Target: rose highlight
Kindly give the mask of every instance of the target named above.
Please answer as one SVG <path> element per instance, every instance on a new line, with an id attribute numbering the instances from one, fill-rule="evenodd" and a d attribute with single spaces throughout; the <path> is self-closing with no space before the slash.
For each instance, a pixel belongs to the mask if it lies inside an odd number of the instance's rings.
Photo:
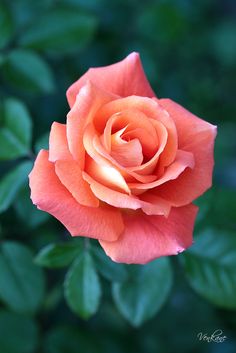
<path id="1" fill-rule="evenodd" d="M 53 123 L 50 134 L 49 151 L 41 150 L 36 159 L 30 178 L 31 198 L 38 208 L 51 214 L 63 223 L 72 236 L 83 236 L 97 239 L 109 257 L 118 262 L 143 264 L 161 256 L 172 255 L 183 251 L 191 245 L 194 222 L 197 212 L 197 207 L 191 203 L 211 186 L 212 180 L 214 142 L 216 134 L 216 127 L 197 117 L 170 99 L 157 99 L 145 76 L 138 53 L 132 53 L 122 61 L 106 67 L 90 69 L 67 90 L 67 97 L 71 109 L 68 114 L 66 124 Z"/>

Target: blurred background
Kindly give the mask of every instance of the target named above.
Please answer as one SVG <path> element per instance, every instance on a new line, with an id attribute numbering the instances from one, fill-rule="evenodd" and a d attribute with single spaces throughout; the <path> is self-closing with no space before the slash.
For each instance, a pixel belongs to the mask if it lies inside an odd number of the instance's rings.
<path id="1" fill-rule="evenodd" d="M 16 0 L 8 1 L 0 0 L 0 222 L 0 353 L 127 353 L 170 353 L 175 352 L 236 353 L 236 119 L 236 2 L 232 0 L 148 0 L 144 1 L 126 0 Z M 92 295 L 92 302 L 85 308 L 79 301 L 84 272 L 70 264 L 82 250 L 81 240 L 71 239 L 59 222 L 35 208 L 30 202 L 27 176 L 39 148 L 47 147 L 48 135 L 52 121 L 63 122 L 69 109 L 65 95 L 66 89 L 90 67 L 108 65 L 122 59 L 132 51 L 139 51 L 148 78 L 158 97 L 170 97 L 200 117 L 218 126 L 218 136 L 216 141 L 214 187 L 196 202 L 200 207 L 194 237 L 198 240 L 192 248 L 177 257 L 158 260 L 146 266 L 124 266 L 111 263 L 98 249 L 95 241 L 91 242 L 91 254 L 86 268 L 94 283 L 85 288 L 85 299 Z M 217 329 L 223 330 L 221 336 L 227 336 L 224 342 L 218 343 L 199 340 L 199 333 L 210 335 Z"/>

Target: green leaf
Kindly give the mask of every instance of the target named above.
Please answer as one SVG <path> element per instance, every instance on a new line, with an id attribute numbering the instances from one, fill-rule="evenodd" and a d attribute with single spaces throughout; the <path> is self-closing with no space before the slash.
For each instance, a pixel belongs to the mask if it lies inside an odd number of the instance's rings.
<path id="1" fill-rule="evenodd" d="M 45 353 L 81 353 L 85 352 L 98 353 L 105 352 L 105 350 L 102 351 L 99 344 L 99 340 L 97 338 L 97 334 L 96 337 L 93 333 L 93 339 L 91 339 L 91 333 L 89 333 L 89 330 L 83 330 L 82 326 L 76 325 L 69 325 L 65 323 L 61 325 L 55 325 L 49 330 L 47 330 L 44 343 Z"/>
<path id="2" fill-rule="evenodd" d="M 96 313 L 99 305 L 101 294 L 101 290 L 100 285 L 99 278 L 97 274 L 91 257 L 88 252 L 83 252 L 77 259 L 73 264 L 67 273 L 64 285 L 65 295 L 68 304 L 72 311 L 73 311 L 83 318 L 87 319 L 91 316 Z"/>
<path id="3" fill-rule="evenodd" d="M 5 310 L 0 310 L 0 345 L 2 353 L 31 353 L 35 352 L 37 346 L 38 340 L 38 328 L 34 320 L 15 313 L 9 312 Z"/>
<path id="4" fill-rule="evenodd" d="M 232 188 L 214 188 L 213 190 L 213 194 L 211 206 L 212 218 L 212 222 L 214 222 L 215 226 L 217 225 L 223 227 L 221 228 L 235 229 L 235 225 L 236 205 L 235 201 L 236 195 L 236 190 Z"/>
<path id="5" fill-rule="evenodd" d="M 1 143 L 0 152 L 0 160 L 8 160 L 24 156 L 28 154 L 30 149 L 32 130 L 31 118 L 26 107 L 23 103 L 18 100 L 13 98 L 8 98 L 10 99 L 5 100 L 1 109 L 2 113 L 0 119 L 0 139 Z"/>
<path id="6" fill-rule="evenodd" d="M 23 46 L 44 51 L 65 53 L 65 52 L 78 50 L 84 48 L 92 38 L 96 27 L 96 18 L 91 15 L 81 13 L 80 10 L 66 8 L 62 9 L 56 9 L 46 14 L 33 23 L 33 25 L 23 35 L 20 40 L 20 44 Z"/>
<path id="7" fill-rule="evenodd" d="M 226 65 L 224 66 L 231 65 L 235 65 L 236 55 L 236 47 L 235 43 L 236 29 L 236 25 L 234 20 L 230 22 L 230 17 L 225 21 L 220 21 L 214 29 L 213 33 L 210 35 L 212 35 L 210 43 L 212 44 L 212 48 L 215 53 L 216 58 L 217 58 L 221 61 L 222 65 Z"/>
<path id="8" fill-rule="evenodd" d="M 198 236 L 195 244 L 187 251 L 180 256 L 184 266 L 189 283 L 195 291 L 214 304 L 224 308 L 236 308 L 236 255 L 236 239 L 235 234 L 224 231 L 209 229 Z"/>
<path id="9" fill-rule="evenodd" d="M 36 266 L 33 262 L 33 257 L 31 251 L 26 247 L 16 242 L 5 242 L 1 244 L 0 251 L 0 299 L 11 309 L 17 312 L 31 314 L 37 310 L 42 302 L 44 294 L 44 280 L 43 273 L 40 267 Z"/>
<path id="10" fill-rule="evenodd" d="M 49 148 L 49 134 L 47 131 L 46 133 L 40 136 L 37 140 L 35 144 L 35 152 L 38 153 L 41 149 L 45 149 L 48 150 Z"/>
<path id="11" fill-rule="evenodd" d="M 120 283 L 113 283 L 112 288 L 113 299 L 122 315 L 134 326 L 140 326 L 145 321 L 153 317 L 163 305 L 166 300 L 171 288 L 172 280 L 172 273 L 168 257 L 162 257 L 146 265 L 130 265 L 128 269 L 130 275 L 127 281 Z"/>
<path id="12" fill-rule="evenodd" d="M 40 92 L 51 93 L 54 89 L 54 81 L 52 72 L 50 67 L 44 59 L 37 54 L 32 51 L 28 50 L 22 50 L 18 49 L 11 52 L 6 58 L 3 65 L 4 75 L 8 82 L 14 86 L 21 89 L 31 92 Z"/>
<path id="13" fill-rule="evenodd" d="M 75 327 L 61 326 L 57 327 L 53 327 L 51 331 L 47 332 L 46 340 L 45 345 L 45 351 L 48 353 L 79 353 L 80 351 L 79 346 L 80 348 L 80 337 L 78 336 L 78 332 Z"/>
<path id="14" fill-rule="evenodd" d="M 12 35 L 13 35 L 13 24 L 10 13 L 7 8 L 3 3 L 0 3 L 0 34 L 1 32 L 0 39 L 0 48 L 2 48 L 6 45 L 7 45 L 10 40 Z"/>
<path id="15" fill-rule="evenodd" d="M 38 254 L 35 259 L 35 262 L 39 265 L 51 268 L 54 268 L 65 267 L 71 264 L 71 263 L 81 252 L 81 248 L 78 244 L 66 243 L 64 243 L 59 244 L 50 244 L 43 248 Z"/>
<path id="16" fill-rule="evenodd" d="M 0 68 L 2 66 L 5 61 L 5 55 L 4 55 L 0 53 Z"/>
<path id="17" fill-rule="evenodd" d="M 107 279 L 114 282 L 118 281 L 123 281 L 127 279 L 128 275 L 128 274 L 126 270 L 125 265 L 116 263 L 111 260 L 105 253 L 102 249 L 93 246 L 92 251 L 94 256 L 94 260 L 96 264 L 96 267 L 101 274 L 103 276 Z"/>
<path id="18" fill-rule="evenodd" d="M 15 201 L 14 202 L 14 207 L 18 217 L 23 221 L 25 227 L 30 228 L 34 228 L 43 223 L 49 219 L 49 214 L 40 210 L 34 206 L 30 198 L 30 192 L 28 184 L 27 186 L 23 186 L 23 187 L 19 192 Z"/>
<path id="19" fill-rule="evenodd" d="M 0 180 L 0 213 L 5 211 L 11 204 L 14 200 L 18 192 L 22 186 L 26 181 L 29 173 L 32 168 L 32 162 L 26 161 L 17 166 L 13 171 L 11 171 Z"/>
<path id="20" fill-rule="evenodd" d="M 63 297 L 63 289 L 61 285 L 61 283 L 59 283 L 46 293 L 45 299 L 43 305 L 43 310 L 50 311 L 54 310 L 59 304 L 61 301 Z"/>

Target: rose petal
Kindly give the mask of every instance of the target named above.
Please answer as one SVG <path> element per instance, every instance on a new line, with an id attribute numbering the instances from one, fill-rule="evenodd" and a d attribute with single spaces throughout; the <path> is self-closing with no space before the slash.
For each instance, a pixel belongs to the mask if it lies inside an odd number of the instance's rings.
<path id="1" fill-rule="evenodd" d="M 103 106 L 98 110 L 96 115 L 94 119 L 94 123 L 96 130 L 102 134 L 106 128 L 106 125 L 109 124 L 117 130 L 123 128 L 127 125 L 133 124 L 131 129 L 139 127 L 144 130 L 148 131 L 148 132 L 152 137 L 155 144 L 156 135 L 155 131 L 149 119 L 152 116 L 146 115 L 151 111 L 156 116 L 156 108 L 157 104 L 152 99 L 134 96 L 123 98 L 119 98 L 108 103 Z M 150 103 L 151 109 L 147 107 Z M 111 132 L 111 128 L 109 128 L 109 132 Z"/>
<path id="2" fill-rule="evenodd" d="M 151 135 L 145 130 L 140 128 L 136 128 L 132 130 L 127 132 L 125 130 L 121 137 L 126 140 L 138 139 L 140 141 L 142 148 L 143 155 L 148 159 L 148 160 L 152 158 L 156 152 L 157 150 L 158 142 L 157 140 L 155 144 L 154 142 Z"/>
<path id="3" fill-rule="evenodd" d="M 67 134 L 69 149 L 74 159 L 77 160 L 82 170 L 84 166 L 85 151 L 84 153 L 83 138 L 84 130 L 87 124 L 89 124 L 97 110 L 104 104 L 110 101 L 115 98 L 115 96 L 107 93 L 98 88 L 90 82 L 87 83 L 80 91 L 77 96 L 76 101 L 73 107 L 67 116 Z"/>
<path id="4" fill-rule="evenodd" d="M 103 159 L 105 159 L 107 163 L 109 163 L 115 167 L 125 179 L 127 182 L 133 180 L 131 181 L 137 180 L 141 182 L 147 183 L 156 180 L 157 176 L 152 174 L 148 175 L 140 175 L 134 172 L 128 170 L 131 168 L 124 167 L 115 160 L 106 150 L 100 140 L 96 135 L 93 140 L 93 146 L 97 154 L 94 154 L 94 158 L 98 163 L 100 159 L 101 164 Z M 128 184 L 127 187 L 128 189 Z"/>
<path id="5" fill-rule="evenodd" d="M 106 148 L 103 147 L 99 138 L 94 138 L 94 146 L 98 153 L 109 161 L 121 171 L 126 180 L 130 179 L 129 176 L 141 182 L 150 182 L 157 179 L 156 174 L 151 174 L 155 168 L 159 157 L 165 146 L 167 139 L 167 131 L 162 123 L 152 119 L 148 119 L 143 113 L 136 110 L 133 107 L 132 109 L 123 111 L 119 113 L 115 113 L 107 122 L 102 139 Z M 153 137 L 152 141 L 159 142 L 158 150 L 151 160 L 141 166 L 135 167 L 129 167 L 125 168 L 108 153 L 111 147 L 111 140 L 110 143 L 112 128 L 119 131 L 125 127 L 125 131 L 132 130 L 132 126 L 136 127 L 137 126 L 148 131 Z M 107 104 L 100 110 L 99 114 L 112 114 L 114 111 L 114 106 L 116 107 L 118 101 L 118 106 L 120 101 L 119 99 Z M 95 123 L 97 118 L 97 114 L 93 122 Z M 90 143 L 91 145 L 92 132 L 90 138 Z M 155 104 L 151 99 L 150 102 L 155 105 Z M 95 127 L 94 129 L 93 135 L 95 135 Z M 137 169 L 138 173 L 135 173 Z"/>
<path id="6" fill-rule="evenodd" d="M 152 158 L 148 161 L 139 166 L 127 168 L 127 171 L 134 172 L 135 172 L 142 175 L 147 175 L 151 173 L 155 174 L 155 169 L 159 160 L 159 159 L 162 155 L 162 154 L 165 149 L 168 138 L 168 134 L 166 128 L 161 122 L 151 119 L 150 120 L 153 125 L 154 130 L 156 131 L 157 139 L 159 141 L 159 145 L 156 152 Z"/>
<path id="7" fill-rule="evenodd" d="M 143 184 L 139 183 L 128 183 L 129 188 L 134 192 L 139 190 L 143 190 L 152 189 L 178 177 L 187 168 L 193 168 L 194 166 L 194 158 L 192 153 L 184 151 L 178 150 L 177 152 L 175 161 L 168 167 L 166 169 L 162 177 L 157 180 L 150 183 Z M 165 199 L 165 197 L 159 196 L 161 197 Z"/>
<path id="8" fill-rule="evenodd" d="M 96 197 L 112 206 L 120 208 L 126 208 L 135 209 L 141 208 L 141 206 L 138 198 L 134 197 L 135 196 L 125 194 L 121 192 L 113 190 L 106 186 L 98 182 L 85 172 L 83 172 L 83 176 L 86 181 L 90 184 L 91 189 Z"/>
<path id="9" fill-rule="evenodd" d="M 99 200 L 95 197 L 90 188 L 88 183 L 84 180 L 82 176 L 82 172 L 78 164 L 73 160 L 69 161 L 57 161 L 55 164 L 55 171 L 61 182 L 70 192 L 79 204 L 86 206 L 93 207 L 99 207 Z"/>
<path id="10" fill-rule="evenodd" d="M 68 160 L 72 159 L 72 156 L 68 148 L 68 145 L 66 133 L 66 125 L 55 122 L 51 125 L 51 129 L 49 139 L 49 159 L 51 162 L 55 162 L 57 160 Z"/>
<path id="11" fill-rule="evenodd" d="M 156 104 L 156 109 L 157 113 L 156 118 L 159 121 L 164 125 L 168 132 L 168 139 L 164 150 L 161 156 L 159 161 L 160 167 L 165 167 L 169 165 L 174 161 L 178 147 L 178 139 L 177 130 L 174 122 L 167 111 L 163 109 L 161 105 L 158 102 L 160 101 L 156 98 L 153 98 Z"/>
<path id="12" fill-rule="evenodd" d="M 192 243 L 192 235 L 194 222 L 197 212 L 197 207 L 191 204 L 180 208 L 172 208 L 168 219 L 162 216 L 148 216 L 140 213 L 128 214 L 124 214 L 123 216 L 125 227 L 123 234 L 119 237 L 117 241 L 109 242 L 101 240 L 99 241 L 106 253 L 113 261 L 131 264 L 144 264 L 161 256 L 175 255 L 189 247 Z"/>
<path id="13" fill-rule="evenodd" d="M 138 196 L 141 202 L 143 212 L 147 214 L 148 215 L 163 215 L 168 218 L 171 208 L 171 207 L 170 203 L 163 199 L 157 196 L 152 194 L 151 190 L 150 193 L 147 192 Z"/>
<path id="14" fill-rule="evenodd" d="M 166 218 L 170 211 L 170 205 L 164 200 L 160 198 L 155 196 L 149 195 L 142 197 L 142 200 L 137 197 L 132 195 L 128 195 L 111 189 L 98 182 L 92 178 L 87 173 L 83 172 L 83 176 L 86 181 L 90 184 L 91 189 L 96 197 L 110 205 L 116 207 L 126 209 L 131 209 L 136 210 L 142 208 L 145 213 L 151 215 L 155 214 L 156 215 L 165 215 Z"/>
<path id="15" fill-rule="evenodd" d="M 113 141 L 111 149 L 111 156 L 120 164 L 125 167 L 130 167 L 137 166 L 141 165 L 143 160 L 142 147 L 138 139 L 134 139 L 128 142 L 124 141 L 123 142 L 120 138 L 121 142 L 116 141 L 116 143 Z"/>
<path id="16" fill-rule="evenodd" d="M 139 55 L 139 54 L 134 52 L 129 55 L 123 60 L 115 64 L 103 67 L 94 68 L 90 68 L 80 79 L 70 86 L 70 87 L 67 91 L 67 97 L 70 107 L 74 105 L 77 95 L 82 86 L 86 83 L 87 80 L 91 80 L 95 84 L 102 89 L 117 95 L 125 97 L 132 95 L 136 95 L 150 97 L 154 97 L 155 94 L 151 88 L 149 83 L 145 75 Z"/>
<path id="17" fill-rule="evenodd" d="M 29 176 L 31 192 L 31 198 L 34 204 L 36 204 L 38 208 L 51 214 L 61 222 L 68 230 L 71 234 L 75 236 L 79 235 L 98 239 L 96 238 L 112 241 L 116 240 L 124 229 L 121 213 L 116 209 L 109 207 L 90 208 L 90 207 L 81 206 L 66 189 L 61 183 L 55 173 L 54 164 L 48 161 L 48 152 L 44 150 L 41 150 L 35 162 L 34 167 Z"/>
<path id="18" fill-rule="evenodd" d="M 216 135 L 216 126 L 213 125 L 199 118 L 195 115 L 191 113 L 180 105 L 176 103 L 170 99 L 161 99 L 157 102 L 168 112 L 175 123 L 177 129 L 179 149 L 184 149 L 188 144 L 192 144 L 199 133 L 204 132 L 208 132 L 212 134 L 214 139 Z"/>
<path id="19" fill-rule="evenodd" d="M 86 160 L 86 166 L 85 170 L 87 173 L 89 175 L 97 181 L 111 189 L 116 190 L 130 194 L 130 190 L 125 180 L 119 171 L 115 168 L 109 165 L 99 164 L 89 157 Z"/>
<path id="20" fill-rule="evenodd" d="M 169 113 L 175 122 L 177 128 L 180 148 L 190 152 L 194 155 L 195 165 L 194 169 L 186 169 L 183 174 L 179 176 L 176 180 L 170 181 L 164 185 L 158 188 L 158 195 L 164 198 L 174 206 L 181 206 L 191 202 L 205 192 L 212 184 L 212 174 L 214 163 L 214 158 L 213 154 L 215 137 L 217 132 L 216 127 L 198 118 L 176 103 L 168 99 L 161 99 L 160 101 L 162 105 Z"/>
<path id="21" fill-rule="evenodd" d="M 96 132 L 92 124 L 90 124 L 86 127 L 83 139 L 84 146 L 88 154 L 86 160 L 86 164 L 84 170 L 96 180 L 107 186 L 114 188 L 116 190 L 120 190 L 127 193 L 131 193 L 130 192 L 129 188 L 123 176 L 108 160 L 98 153 L 94 146 L 94 140 L 96 136 Z"/>

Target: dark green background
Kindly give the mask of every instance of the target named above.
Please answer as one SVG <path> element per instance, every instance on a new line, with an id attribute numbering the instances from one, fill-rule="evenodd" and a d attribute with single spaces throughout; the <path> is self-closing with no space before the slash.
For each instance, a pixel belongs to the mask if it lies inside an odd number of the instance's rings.
<path id="1" fill-rule="evenodd" d="M 78 353 L 82 352 L 125 353 L 170 353 L 175 352 L 232 353 L 236 351 L 236 121 L 235 87 L 236 77 L 236 2 L 232 0 L 168 0 L 164 1 L 106 0 L 20 0 L 6 1 L 0 0 L 0 169 L 2 176 L 0 182 L 0 315 L 0 353 Z M 173 282 L 169 293 L 168 281 L 172 280 L 165 263 L 159 260 L 149 267 L 118 267 L 108 262 L 100 280 L 103 295 L 97 313 L 88 320 L 82 320 L 97 310 L 93 302 L 90 314 L 73 299 L 67 303 L 63 296 L 63 283 L 67 268 L 45 269 L 54 265 L 38 260 L 36 265 L 32 259 L 41 249 L 51 243 L 64 242 L 72 244 L 67 258 L 63 247 L 61 260 L 67 266 L 77 252 L 81 255 L 85 251 L 81 242 L 71 239 L 63 227 L 57 221 L 35 209 L 30 203 L 27 176 L 36 154 L 41 146 L 46 146 L 47 135 L 53 121 L 64 122 L 69 109 L 65 95 L 66 89 L 90 67 L 107 65 L 122 59 L 132 51 L 139 51 L 148 78 L 158 97 L 170 97 L 197 115 L 218 126 L 215 156 L 214 188 L 199 200 L 200 211 L 195 230 L 196 246 L 171 260 Z M 199 341 L 196 335 L 200 332 L 212 334 L 215 329 L 221 329 L 228 339 L 222 343 L 210 343 Z M 117 295 L 123 282 L 123 271 L 128 271 L 130 278 L 139 278 L 139 282 L 124 282 L 124 294 L 132 292 L 130 306 L 127 298 L 121 300 L 121 304 L 129 305 L 121 309 Z M 101 265 L 92 252 L 94 267 L 87 261 L 89 276 L 94 280 L 94 270 Z M 137 309 L 131 308 L 134 297 L 141 309 L 141 320 L 137 319 Z M 96 286 L 91 288 L 99 302 L 99 290 Z M 18 124 L 7 121 L 10 113 Z M 119 281 L 113 286 L 113 297 L 110 282 Z M 79 267 L 78 274 L 78 284 L 81 276 Z M 100 261 L 105 262 L 106 258 L 102 255 Z M 33 127 L 31 137 L 30 119 Z M 68 305 L 78 314 L 72 313 Z"/>

